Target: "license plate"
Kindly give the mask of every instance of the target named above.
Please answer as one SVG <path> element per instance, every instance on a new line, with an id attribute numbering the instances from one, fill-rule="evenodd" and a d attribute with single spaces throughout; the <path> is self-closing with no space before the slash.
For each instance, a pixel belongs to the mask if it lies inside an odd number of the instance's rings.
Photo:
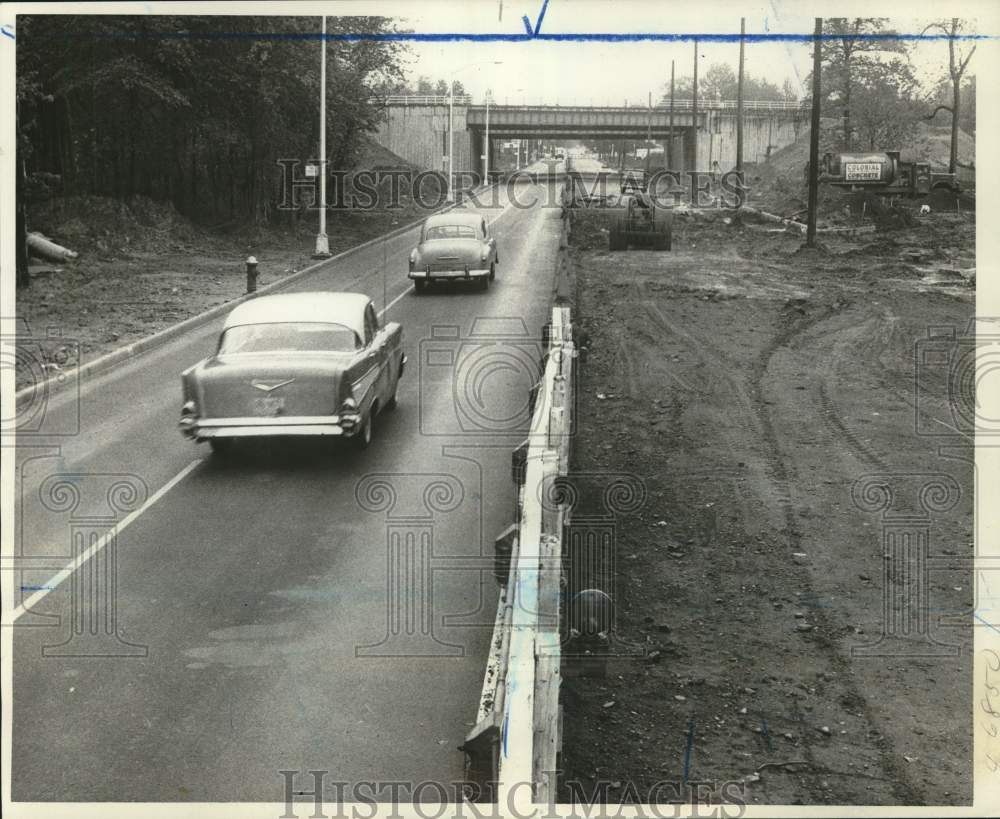
<path id="1" fill-rule="evenodd" d="M 253 402 L 253 408 L 255 416 L 271 416 L 278 415 L 284 409 L 284 397 L 274 396 L 256 397 Z"/>

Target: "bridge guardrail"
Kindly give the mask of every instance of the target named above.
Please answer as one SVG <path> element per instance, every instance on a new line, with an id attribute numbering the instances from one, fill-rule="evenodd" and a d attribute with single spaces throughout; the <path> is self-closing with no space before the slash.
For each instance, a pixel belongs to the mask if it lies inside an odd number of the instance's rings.
<path id="1" fill-rule="evenodd" d="M 669 110 L 669 102 L 661 101 L 650 107 L 647 103 L 642 103 L 617 105 L 586 100 L 557 100 L 553 102 L 529 102 L 525 98 L 511 103 L 508 97 L 501 102 L 495 99 L 490 102 L 490 108 L 596 108 L 633 111 L 644 110 L 662 112 Z M 808 110 L 808 103 L 797 100 L 744 100 L 743 105 L 745 111 L 765 110 L 782 111 Z M 387 105 L 447 105 L 450 101 L 448 95 L 389 95 L 381 100 Z M 738 106 L 738 100 L 706 98 L 698 101 L 698 110 L 735 110 Z M 455 95 L 454 102 L 460 105 L 485 106 L 485 101 L 474 103 L 470 95 Z M 687 111 L 693 109 L 693 101 L 689 99 L 675 99 L 674 110 Z"/>
<path id="2" fill-rule="evenodd" d="M 557 760 L 561 745 L 560 693 L 561 673 L 561 643 L 562 537 L 568 514 L 554 487 L 555 479 L 568 474 L 572 399 L 572 369 L 575 352 L 569 306 L 555 306 L 548 330 L 544 374 L 535 395 L 529 439 L 512 456 L 514 477 L 519 483 L 516 523 L 498 538 L 498 578 L 506 576 L 506 584 L 501 592 L 475 727 L 470 731 L 463 746 L 468 755 L 468 779 L 480 786 L 479 794 L 522 814 L 533 804 L 548 804 L 555 799 Z"/>
<path id="3" fill-rule="evenodd" d="M 387 105 L 449 105 L 449 95 L 444 95 L 390 95 L 379 99 Z M 454 98 L 454 104 L 467 105 L 472 104 L 472 99 L 471 95 L 463 94 L 462 95 L 456 94 Z"/>

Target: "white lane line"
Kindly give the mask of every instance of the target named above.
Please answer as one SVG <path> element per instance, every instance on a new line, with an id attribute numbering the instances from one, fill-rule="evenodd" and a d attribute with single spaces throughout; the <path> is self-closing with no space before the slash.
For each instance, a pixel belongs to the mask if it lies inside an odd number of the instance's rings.
<path id="1" fill-rule="evenodd" d="M 7 624 L 12 624 L 23 614 L 39 602 L 49 593 L 98 553 L 114 538 L 141 515 L 150 508 L 196 468 L 204 460 L 199 458 L 194 460 L 151 496 L 147 500 L 142 506 L 125 517 L 96 543 L 52 577 L 37 591 L 21 604 L 14 609 Z"/>
<path id="2" fill-rule="evenodd" d="M 406 288 L 395 298 L 387 305 L 382 310 L 378 311 L 378 317 L 382 317 L 385 313 L 405 296 L 409 293 L 412 288 L 408 283 Z"/>

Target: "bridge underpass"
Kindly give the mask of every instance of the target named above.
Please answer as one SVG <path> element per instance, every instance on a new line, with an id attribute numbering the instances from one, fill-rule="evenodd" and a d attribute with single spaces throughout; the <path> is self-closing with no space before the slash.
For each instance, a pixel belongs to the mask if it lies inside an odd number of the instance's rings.
<path id="1" fill-rule="evenodd" d="M 518 139 L 557 141 L 582 140 L 642 141 L 650 139 L 666 148 L 669 140 L 676 170 L 727 170 L 736 164 L 736 101 L 702 100 L 695 115 L 689 100 L 678 100 L 671 120 L 669 106 L 588 106 L 472 104 L 470 97 L 456 96 L 452 110 L 455 170 L 482 173 L 488 119 L 491 170 L 498 168 L 496 146 L 500 142 Z M 449 107 L 447 96 L 392 96 L 385 100 L 384 116 L 374 140 L 422 169 L 447 170 Z M 807 112 L 796 102 L 750 101 L 744 102 L 744 160 L 749 163 L 763 161 L 773 152 L 793 142 L 800 129 L 808 124 Z"/>

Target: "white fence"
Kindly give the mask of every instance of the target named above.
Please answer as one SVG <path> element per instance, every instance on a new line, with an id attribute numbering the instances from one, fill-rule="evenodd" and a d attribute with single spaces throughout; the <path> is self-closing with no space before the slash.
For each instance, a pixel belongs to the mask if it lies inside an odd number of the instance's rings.
<path id="1" fill-rule="evenodd" d="M 523 483 L 519 491 L 519 520 L 512 543 L 508 581 L 502 592 L 475 726 L 464 744 L 480 782 L 496 783 L 495 802 L 524 815 L 532 804 L 546 804 L 555 799 L 557 759 L 561 744 L 559 699 L 561 676 L 560 600 L 562 584 L 562 537 L 566 514 L 554 485 L 557 478 L 568 474 L 574 349 L 569 307 L 554 307 L 544 374 L 537 392 L 523 467 Z"/>

